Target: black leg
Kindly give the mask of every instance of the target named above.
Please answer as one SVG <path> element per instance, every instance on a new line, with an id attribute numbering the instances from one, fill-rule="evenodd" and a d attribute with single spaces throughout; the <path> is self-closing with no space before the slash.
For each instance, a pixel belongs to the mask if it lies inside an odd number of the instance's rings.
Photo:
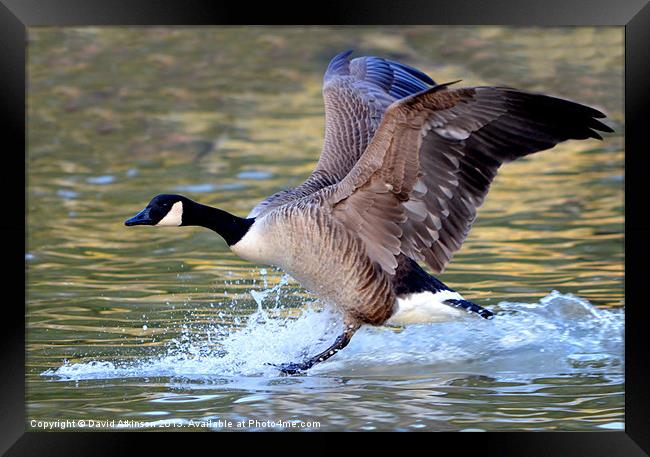
<path id="1" fill-rule="evenodd" d="M 357 324 L 346 324 L 346 328 L 343 333 L 339 336 L 337 338 L 331 346 L 322 352 L 302 362 L 294 363 L 288 363 L 276 365 L 283 374 L 296 374 L 307 370 L 316 364 L 325 361 L 347 346 L 353 335 L 360 326 Z"/>

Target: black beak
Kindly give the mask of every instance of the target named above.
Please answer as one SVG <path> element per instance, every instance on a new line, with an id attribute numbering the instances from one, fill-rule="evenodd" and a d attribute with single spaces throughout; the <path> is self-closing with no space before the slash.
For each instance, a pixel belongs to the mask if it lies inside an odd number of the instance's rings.
<path id="1" fill-rule="evenodd" d="M 144 225 L 155 225 L 153 220 L 150 218 L 149 213 L 150 209 L 148 207 L 143 210 L 133 217 L 125 221 L 125 226 Z"/>

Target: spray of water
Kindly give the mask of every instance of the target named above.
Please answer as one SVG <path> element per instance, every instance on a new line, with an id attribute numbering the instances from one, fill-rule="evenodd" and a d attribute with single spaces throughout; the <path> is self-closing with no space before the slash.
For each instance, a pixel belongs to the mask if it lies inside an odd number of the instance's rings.
<path id="1" fill-rule="evenodd" d="M 496 318 L 487 321 L 471 314 L 452 321 L 414 325 L 400 329 L 364 327 L 357 333 L 348 347 L 328 361 L 314 367 L 306 376 L 352 376 L 419 375 L 444 372 L 475 373 L 506 379 L 521 379 L 548 374 L 608 372 L 622 374 L 624 314 L 622 310 L 601 310 L 579 297 L 554 291 L 537 303 L 502 302 L 493 308 L 498 313 Z M 222 325 L 211 325 L 199 330 L 185 328 L 179 337 L 169 341 L 162 354 L 133 361 L 94 361 L 82 363 L 65 363 L 59 368 L 45 371 L 43 375 L 65 380 L 147 377 L 180 377 L 190 379 L 211 379 L 229 377 L 276 377 L 280 374 L 273 364 L 300 360 L 327 347 L 341 331 L 341 316 L 332 311 L 308 304 L 292 313 L 281 304 L 284 300 L 282 287 L 288 280 L 284 276 L 276 287 L 250 292 L 258 306 L 240 329 Z"/>

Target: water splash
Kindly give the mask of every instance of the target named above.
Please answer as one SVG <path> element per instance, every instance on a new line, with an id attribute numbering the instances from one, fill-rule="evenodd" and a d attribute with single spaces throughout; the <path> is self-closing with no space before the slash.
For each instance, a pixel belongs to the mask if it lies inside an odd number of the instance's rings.
<path id="1" fill-rule="evenodd" d="M 529 379 L 534 376 L 601 372 L 622 375 L 624 314 L 622 310 L 603 310 L 576 296 L 554 291 L 536 303 L 501 302 L 495 308 L 498 317 L 489 321 L 470 315 L 448 322 L 414 325 L 401 329 L 363 327 L 355 336 L 349 346 L 335 357 L 309 371 L 307 376 L 379 376 L 398 373 L 404 376 L 447 372 L 480 374 L 505 379 Z M 145 377 L 181 377 L 189 379 L 211 379 L 229 377 L 275 377 L 280 374 L 271 364 L 295 361 L 323 350 L 334 340 L 341 330 L 341 315 L 309 305 L 302 309 L 284 308 L 281 304 L 284 279 L 272 289 L 251 293 L 259 306 L 239 331 L 227 326 L 213 325 L 198 330 L 185 328 L 179 337 L 171 340 L 161 355 L 130 361 L 96 361 L 81 363 L 64 363 L 60 368 L 44 371 L 43 375 L 65 380 L 76 380 Z M 273 296 L 270 307 L 263 306 Z"/>
<path id="2" fill-rule="evenodd" d="M 274 294 L 275 296 L 273 309 L 275 310 L 282 307 L 280 299 L 282 291 L 282 287 L 288 283 L 289 277 L 287 274 L 283 274 L 278 283 L 270 289 L 268 285 L 266 273 L 266 269 L 262 269 L 261 272 L 265 289 L 261 291 L 251 290 L 250 293 L 253 298 L 258 305 L 258 312 L 263 313 L 263 302 L 269 295 Z"/>

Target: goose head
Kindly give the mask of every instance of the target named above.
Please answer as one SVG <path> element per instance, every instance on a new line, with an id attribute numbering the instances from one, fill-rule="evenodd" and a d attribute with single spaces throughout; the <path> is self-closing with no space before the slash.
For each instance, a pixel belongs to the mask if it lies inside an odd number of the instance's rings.
<path id="1" fill-rule="evenodd" d="M 254 222 L 256 218 L 241 218 L 220 209 L 201 204 L 181 195 L 161 194 L 153 198 L 145 208 L 133 217 L 125 221 L 126 226 L 142 225 L 175 227 L 184 226 L 201 226 L 215 231 L 231 246 L 239 241 L 247 232 Z"/>
<path id="2" fill-rule="evenodd" d="M 183 223 L 184 206 L 188 206 L 191 201 L 185 197 L 179 195 L 161 194 L 153 198 L 145 208 L 133 217 L 125 221 L 126 226 L 144 225 L 159 226 L 177 226 L 188 225 Z"/>

